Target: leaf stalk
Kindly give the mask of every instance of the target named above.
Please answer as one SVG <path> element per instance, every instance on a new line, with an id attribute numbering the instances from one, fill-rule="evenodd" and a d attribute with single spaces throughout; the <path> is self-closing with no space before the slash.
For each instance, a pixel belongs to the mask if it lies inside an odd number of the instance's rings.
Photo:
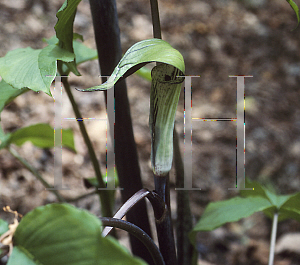
<path id="1" fill-rule="evenodd" d="M 278 212 L 275 212 L 273 218 L 272 228 L 271 237 L 270 246 L 269 261 L 268 265 L 273 265 L 274 261 L 275 250 L 276 236 L 277 232 L 278 216 Z"/>
<path id="2" fill-rule="evenodd" d="M 66 201 L 64 197 L 56 190 L 52 190 L 51 188 L 52 188 L 50 184 L 41 176 L 35 168 L 28 163 L 25 159 L 21 157 L 17 151 L 10 146 L 9 145 L 8 151 L 17 159 L 33 174 L 43 185 L 46 188 L 56 196 L 59 202 L 64 202 Z"/>
<path id="3" fill-rule="evenodd" d="M 109 226 L 122 229 L 128 232 L 133 235 L 141 241 L 146 247 L 150 253 L 155 263 L 155 265 L 165 265 L 165 263 L 161 254 L 158 248 L 150 236 L 137 226 L 129 222 L 115 218 L 100 217 L 103 226 Z"/>
<path id="4" fill-rule="evenodd" d="M 103 180 L 98 161 L 95 152 L 83 121 L 79 121 L 79 119 L 83 117 L 82 116 L 79 110 L 70 88 L 70 85 L 67 78 L 62 78 L 62 82 L 67 93 L 68 97 L 70 101 L 82 135 L 85 143 L 88 149 L 88 152 L 93 166 L 98 183 L 99 187 L 102 188 L 106 188 L 106 186 Z M 110 217 L 112 216 L 112 206 L 110 205 L 109 192 L 105 190 L 96 190 L 99 196 L 101 205 L 102 215 Z M 58 69 L 60 73 L 60 74 L 64 74 L 61 67 L 61 62 L 58 62 Z"/>

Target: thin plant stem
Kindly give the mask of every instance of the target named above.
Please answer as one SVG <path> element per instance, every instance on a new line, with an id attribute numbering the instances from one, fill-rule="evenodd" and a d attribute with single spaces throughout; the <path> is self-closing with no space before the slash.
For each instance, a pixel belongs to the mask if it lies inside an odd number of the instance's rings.
<path id="1" fill-rule="evenodd" d="M 28 163 L 25 159 L 21 157 L 17 151 L 10 146 L 9 145 L 8 151 L 18 160 L 37 178 L 43 185 L 46 188 L 55 195 L 60 202 L 65 202 L 66 200 L 62 196 L 57 190 L 53 190 L 50 188 L 52 188 L 50 184 L 41 176 L 35 168 Z"/>
<path id="2" fill-rule="evenodd" d="M 155 186 L 155 190 L 158 194 L 165 202 L 167 206 L 165 213 L 160 219 L 156 220 L 156 227 L 160 250 L 164 258 L 166 265 L 177 265 L 177 259 L 176 255 L 175 242 L 174 238 L 172 221 L 171 217 L 170 200 L 169 176 L 169 174 L 166 176 L 158 176 L 154 174 Z"/>
<path id="3" fill-rule="evenodd" d="M 100 217 L 103 226 L 109 226 L 117 228 L 119 228 L 128 232 L 133 235 L 143 243 L 146 247 L 150 253 L 154 261 L 155 265 L 165 265 L 164 259 L 163 258 L 159 250 L 154 242 L 149 235 L 142 230 L 142 229 L 135 225 L 129 222 L 120 219 L 114 218 Z"/>
<path id="4" fill-rule="evenodd" d="M 192 217 L 190 208 L 188 190 L 177 190 L 177 220 L 176 224 L 177 238 L 177 249 L 178 265 L 189 265 L 192 261 L 193 251 L 197 251 L 193 247 L 189 239 L 189 233 L 192 229 L 193 224 L 192 221 Z M 180 187 L 184 186 L 184 166 L 181 155 L 180 151 L 178 134 L 174 125 L 173 137 L 174 155 L 174 160 L 176 176 L 176 187 Z"/>
<path id="5" fill-rule="evenodd" d="M 106 188 L 106 186 L 103 180 L 98 161 L 93 147 L 90 139 L 87 132 L 83 121 L 78 121 L 78 124 L 85 143 L 88 149 L 88 152 L 95 172 L 99 187 L 100 188 Z M 110 217 L 112 216 L 112 208 L 110 204 L 109 194 L 108 191 L 104 190 L 97 190 L 97 192 L 100 198 L 101 207 L 102 215 Z M 82 117 L 74 98 L 70 88 L 69 82 L 68 82 L 67 78 L 62 78 L 62 82 L 67 93 L 68 97 L 70 101 L 77 120 Z M 61 70 L 61 67 L 57 68 Z"/>
<path id="6" fill-rule="evenodd" d="M 276 238 L 277 230 L 278 218 L 278 214 L 279 213 L 275 212 L 273 218 L 272 229 L 270 245 L 269 261 L 268 265 L 273 265 L 274 261 L 275 249 Z"/>
<path id="7" fill-rule="evenodd" d="M 163 199 L 167 206 L 170 211 L 170 198 L 169 181 L 169 174 L 168 174 L 165 176 L 158 176 L 154 174 L 155 190 L 159 196 Z"/>
<path id="8" fill-rule="evenodd" d="M 160 20 L 159 15 L 158 5 L 158 1 L 156 0 L 150 0 L 151 10 L 152 19 L 153 29 L 153 34 L 154 38 L 162 39 L 161 32 Z"/>

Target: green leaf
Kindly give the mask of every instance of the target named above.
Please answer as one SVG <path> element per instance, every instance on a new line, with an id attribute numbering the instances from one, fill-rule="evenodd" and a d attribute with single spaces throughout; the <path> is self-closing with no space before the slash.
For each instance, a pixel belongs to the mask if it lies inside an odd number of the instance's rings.
<path id="1" fill-rule="evenodd" d="M 277 195 L 267 190 L 266 192 L 269 198 L 270 198 L 270 202 L 275 206 L 276 206 L 277 209 L 280 209 L 283 204 L 287 201 L 289 200 L 292 195 Z"/>
<path id="2" fill-rule="evenodd" d="M 300 22 L 299 11 L 299 9 L 296 3 L 292 0 L 286 0 L 290 5 L 296 14 L 298 23 L 297 24 L 297 25 L 294 30 L 297 28 Z"/>
<path id="3" fill-rule="evenodd" d="M 73 44 L 76 61 L 77 65 L 78 65 L 84 62 L 96 59 L 98 58 L 97 51 L 98 50 L 92 49 L 86 46 L 78 41 L 73 41 Z"/>
<path id="4" fill-rule="evenodd" d="M 73 47 L 73 25 L 76 13 L 76 11 L 78 4 L 82 1 L 80 0 L 66 0 L 63 4 L 61 8 L 59 10 L 56 15 L 58 19 L 58 20 L 55 26 L 56 35 L 59 40 L 59 46 L 64 49 L 72 53 L 74 52 Z M 79 76 L 80 74 L 78 71 L 76 67 L 76 62 L 74 59 L 71 63 L 67 63 L 67 64 L 69 68 L 74 74 Z"/>
<path id="5" fill-rule="evenodd" d="M 9 226 L 8 228 L 8 223 L 2 219 L 0 219 L 0 236 L 6 232 L 7 230 L 8 232 Z"/>
<path id="6" fill-rule="evenodd" d="M 140 69 L 136 71 L 136 74 L 141 77 L 148 81 L 152 81 L 151 72 L 151 70 L 145 67 L 144 67 L 140 68 Z"/>
<path id="7" fill-rule="evenodd" d="M 138 259 L 131 256 L 128 251 L 121 246 L 113 239 L 109 237 L 103 238 L 101 234 L 102 230 L 100 220 L 95 216 L 84 210 L 80 210 L 68 204 L 50 204 L 35 209 L 23 217 L 13 237 L 14 243 L 14 247 L 12 255 L 17 255 L 13 252 L 20 252 L 35 263 L 29 263 L 27 258 L 27 264 L 45 265 L 102 265 L 106 264 L 123 265 L 145 265 L 146 263 Z M 19 258 L 17 263 L 9 263 L 8 265 L 26 264 L 21 262 L 22 258 Z"/>
<path id="8" fill-rule="evenodd" d="M 76 13 L 76 11 L 78 4 L 82 1 L 80 0 L 65 0 L 65 1 L 55 16 L 59 19 L 58 20 L 55 26 L 56 35 L 60 42 L 60 46 L 70 52 L 73 53 L 73 48 L 72 44 L 73 40 L 73 25 Z"/>
<path id="9" fill-rule="evenodd" d="M 292 218 L 300 222 L 300 192 L 297 193 L 289 196 L 290 198 L 284 203 L 280 209 L 279 214 L 279 221 L 284 220 L 290 218 Z"/>
<path id="10" fill-rule="evenodd" d="M 73 40 L 73 45 L 76 62 L 76 65 L 78 65 L 84 62 L 96 59 L 98 58 L 97 51 L 97 50 L 89 48 L 82 43 L 76 40 Z M 49 39 L 45 39 L 45 41 L 49 44 L 58 44 L 59 41 L 56 36 L 54 36 Z M 63 71 L 67 73 L 66 65 L 63 65 Z M 78 36 L 77 35 L 76 36 L 74 32 L 74 37 Z"/>
<path id="11" fill-rule="evenodd" d="M 21 247 L 17 247 L 17 246 L 13 248 L 13 251 L 8 261 L 7 265 L 15 265 L 19 264 L 26 265 L 43 265 L 37 261 L 34 261 L 34 257 L 24 249 Z"/>
<path id="12" fill-rule="evenodd" d="M 285 208 L 280 209 L 279 214 L 278 221 L 282 221 L 288 219 L 293 219 L 299 222 L 300 222 L 300 210 L 298 210 L 294 208 L 285 207 Z"/>
<path id="13" fill-rule="evenodd" d="M 271 203 L 267 199 L 260 197 L 250 197 L 246 198 L 236 197 L 231 199 L 223 201 L 215 202 L 211 202 L 206 208 L 200 220 L 196 225 L 190 234 L 190 238 L 192 242 L 194 242 L 196 233 L 200 231 L 210 231 L 215 229 L 223 225 L 228 222 L 235 222 L 241 219 L 249 216 L 256 212 L 262 211 L 271 207 L 272 207 Z"/>
<path id="14" fill-rule="evenodd" d="M 254 189 L 252 190 L 240 190 L 240 195 L 243 197 L 248 197 L 259 196 L 265 198 L 269 200 L 269 199 L 266 193 L 266 189 L 259 183 L 255 181 L 252 181 L 247 178 L 245 180 L 245 187 L 248 188 L 250 187 Z"/>
<path id="15" fill-rule="evenodd" d="M 9 134 L 5 134 L 0 124 L 0 150 L 7 147 L 9 145 L 9 141 L 11 134 L 7 133 Z"/>
<path id="16" fill-rule="evenodd" d="M 10 135 L 9 143 L 12 143 L 20 146 L 27 141 L 29 141 L 36 146 L 42 148 L 50 148 L 54 147 L 54 129 L 48 124 L 44 124 L 40 123 L 42 124 L 37 124 L 22 128 L 17 130 Z M 62 145 L 70 149 L 75 152 L 76 152 L 74 144 L 74 140 L 73 133 L 71 129 L 62 129 Z M 57 132 L 60 133 L 60 131 Z"/>
<path id="17" fill-rule="evenodd" d="M 6 135 L 4 132 L 1 126 L 1 123 L 0 126 L 0 144 L 2 140 L 3 142 L 3 138 L 4 140 Z"/>
<path id="18" fill-rule="evenodd" d="M 27 48 L 18 49 L 8 52 L 4 57 L 0 58 L 0 74 L 4 81 L 13 87 L 19 89 L 26 87 L 34 91 L 42 91 L 51 96 L 50 86 L 55 77 L 57 68 L 57 60 L 61 60 L 67 62 L 74 60 L 74 54 L 68 52 L 55 45 L 50 45 L 42 49 L 35 50 L 29 47 Z"/>
<path id="19" fill-rule="evenodd" d="M 281 208 L 293 208 L 299 211 L 300 211 L 300 192 L 290 195 L 290 198 L 283 204 Z"/>
<path id="20" fill-rule="evenodd" d="M 121 78 L 124 78 L 132 74 L 143 66 L 147 63 L 154 62 L 159 62 L 172 65 L 177 68 L 184 73 L 185 69 L 184 61 L 182 56 L 180 52 L 175 49 L 168 43 L 160 39 L 147 39 L 139 42 L 135 44 L 130 48 L 129 48 L 120 61 L 107 81 L 101 85 L 86 89 L 77 89 L 80 91 L 92 91 L 105 90 L 109 89 L 114 86 L 117 81 Z"/>
<path id="21" fill-rule="evenodd" d="M 89 48 L 82 43 L 76 40 L 75 41 L 76 33 L 74 33 L 73 36 L 73 47 L 76 61 L 76 65 L 78 65 L 81 63 L 88 61 L 93 60 L 98 58 L 97 51 L 97 50 Z M 142 67 L 136 71 L 136 74 L 145 79 L 148 81 L 152 81 L 151 74 L 151 69 L 144 67 Z M 42 39 L 50 45 L 51 44 L 58 44 L 59 40 L 56 36 L 52 36 L 51 38 L 47 39 Z M 80 38 L 82 41 L 84 40 Z M 66 69 L 62 69 L 65 70 L 66 72 Z"/>
<path id="22" fill-rule="evenodd" d="M 93 60 L 98 58 L 97 50 L 89 48 L 82 43 L 74 39 L 76 35 L 75 36 L 76 32 L 73 35 L 73 47 L 75 55 L 76 61 L 77 66 L 81 63 L 88 61 Z M 151 74 L 151 69 L 145 68 L 147 67 L 143 67 L 136 71 L 136 74 L 140 76 L 148 81 L 152 81 Z M 51 44 L 58 44 L 59 40 L 56 36 L 52 36 L 51 38 L 47 39 L 42 39 L 50 45 Z M 80 39 L 83 41 L 81 38 Z"/>
<path id="23" fill-rule="evenodd" d="M 300 222 L 300 192 L 295 194 L 287 195 L 277 195 L 261 185 L 257 182 L 252 182 L 248 179 L 246 179 L 246 186 L 254 187 L 254 191 L 244 190 L 240 191 L 241 195 L 247 198 L 237 197 L 226 201 L 210 203 L 204 212 L 199 222 L 192 231 L 190 235 L 191 241 L 195 240 L 195 235 L 197 231 L 210 231 L 228 222 L 233 222 L 245 217 L 252 215 L 254 212 L 263 211 L 269 218 L 273 218 L 275 212 L 279 213 L 278 222 L 290 218 L 292 218 Z"/>
<path id="24" fill-rule="evenodd" d="M 77 33 L 73 33 L 73 40 L 75 40 L 80 39 L 83 43 L 84 40 L 82 35 Z"/>
<path id="25" fill-rule="evenodd" d="M 260 184 L 259 182 L 253 181 L 253 182 L 247 178 L 246 179 L 246 186 L 248 187 L 252 187 L 254 188 L 253 192 L 252 190 L 241 190 L 240 192 L 241 196 L 246 197 L 260 196 L 269 200 L 272 205 L 276 207 L 278 211 L 282 206 L 284 204 L 292 197 L 294 196 L 294 194 L 288 195 L 278 195 L 273 192 Z M 273 212 L 271 214 L 273 217 Z"/>
<path id="26" fill-rule="evenodd" d="M 267 209 L 263 210 L 263 212 L 268 218 L 273 219 L 275 213 L 279 211 L 278 210 L 276 206 L 273 206 Z M 278 221 L 280 221 L 280 217 L 278 217 Z"/>
<path id="27" fill-rule="evenodd" d="M 8 84 L 3 80 L 1 80 L 0 85 L 0 112 L 2 112 L 2 111 L 6 105 L 7 105 L 14 99 L 21 94 L 22 94 L 26 92 L 30 90 L 26 88 L 18 89 L 16 89 Z"/>

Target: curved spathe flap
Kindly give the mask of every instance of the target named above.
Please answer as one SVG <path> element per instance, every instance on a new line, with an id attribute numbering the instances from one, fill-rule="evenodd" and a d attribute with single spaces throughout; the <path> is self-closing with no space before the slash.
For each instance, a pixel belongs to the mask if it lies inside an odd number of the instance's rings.
<path id="1" fill-rule="evenodd" d="M 147 39 L 139 42 L 135 44 L 130 48 L 129 48 L 120 61 L 107 81 L 101 85 L 92 87 L 87 89 L 76 89 L 83 92 L 107 90 L 114 86 L 121 78 L 124 78 L 135 72 L 146 64 L 152 62 L 159 62 L 171 65 L 175 67 L 184 73 L 185 69 L 184 61 L 182 56 L 180 52 L 175 49 L 168 43 L 160 39 Z"/>

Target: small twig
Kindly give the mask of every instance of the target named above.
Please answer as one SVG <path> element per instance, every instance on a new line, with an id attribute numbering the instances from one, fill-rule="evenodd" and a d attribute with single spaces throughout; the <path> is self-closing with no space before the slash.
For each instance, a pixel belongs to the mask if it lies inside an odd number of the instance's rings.
<path id="1" fill-rule="evenodd" d="M 275 250 L 275 246 L 277 230 L 278 218 L 278 213 L 276 212 L 273 217 L 272 229 L 270 245 L 269 261 L 268 265 L 273 265 L 274 261 Z"/>
<path id="2" fill-rule="evenodd" d="M 102 225 L 106 226 L 110 226 L 122 229 L 128 232 L 133 235 L 141 241 L 146 247 L 150 253 L 156 265 L 165 265 L 165 263 L 161 254 L 159 250 L 154 242 L 150 237 L 150 236 L 137 226 L 129 222 L 122 220 L 114 218 L 99 217 L 102 223 Z"/>
<path id="3" fill-rule="evenodd" d="M 9 145 L 8 151 L 17 159 L 33 174 L 43 185 L 46 188 L 55 195 L 60 202 L 64 202 L 66 201 L 57 190 L 53 190 L 50 184 L 40 175 L 36 169 L 32 166 L 23 158 L 19 155 L 19 153 L 10 146 Z"/>

